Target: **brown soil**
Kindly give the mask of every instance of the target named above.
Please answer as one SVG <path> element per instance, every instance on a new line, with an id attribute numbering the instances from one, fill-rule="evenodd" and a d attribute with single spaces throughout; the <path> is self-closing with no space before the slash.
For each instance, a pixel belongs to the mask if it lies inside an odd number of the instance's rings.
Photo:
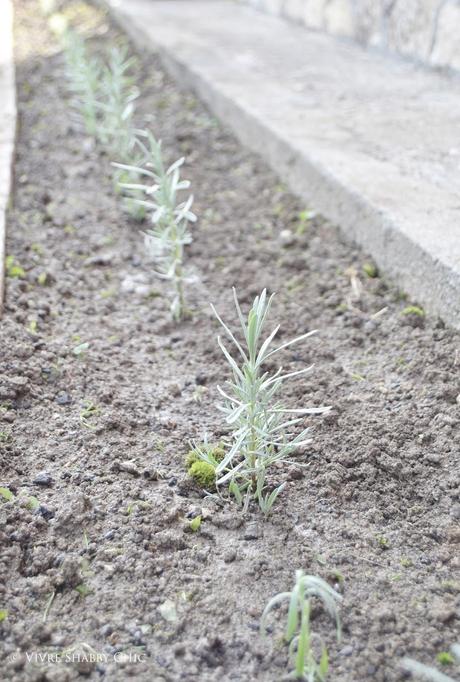
<path id="1" fill-rule="evenodd" d="M 0 607 L 10 612 L 2 623 L 1 676 L 8 680 L 73 680 L 85 673 L 90 680 L 193 681 L 280 681 L 288 668 L 275 617 L 274 635 L 264 640 L 257 631 L 261 612 L 270 596 L 290 588 L 297 567 L 326 578 L 343 592 L 343 641 L 335 644 L 331 622 L 318 610 L 312 623 L 330 646 L 331 681 L 400 681 L 399 659 L 407 654 L 430 663 L 460 637 L 459 336 L 435 319 L 401 314 L 407 304 L 394 284 L 361 273 L 368 258 L 324 220 L 316 217 L 291 244 L 280 231 L 297 231 L 302 206 L 259 159 L 242 148 L 190 93 L 182 92 L 163 71 L 157 57 L 140 56 L 138 125 L 150 125 L 172 160 L 185 154 L 199 218 L 187 259 L 193 276 L 189 296 L 195 312 L 192 319 L 177 326 L 170 324 L 164 284 L 155 279 L 137 226 L 128 220 L 112 190 L 108 160 L 73 123 L 61 52 L 34 0 L 15 2 L 19 130 L 15 171 L 16 185 L 8 223 L 8 251 L 25 270 L 25 278 L 8 278 L 6 312 L 0 326 L 0 482 L 17 496 L 0 507 Z M 234 284 L 245 308 L 264 285 L 277 294 L 270 320 L 282 323 L 282 341 L 315 327 L 321 334 L 285 355 L 285 368 L 295 370 L 314 360 L 316 371 L 289 384 L 286 397 L 295 406 L 333 404 L 332 413 L 312 420 L 315 444 L 298 458 L 310 466 L 276 473 L 289 482 L 267 522 L 255 508 L 245 517 L 230 503 L 220 507 L 187 480 L 182 461 L 191 440 L 225 433 L 216 405 L 216 384 L 228 378 L 208 303 L 212 300 L 228 320 L 235 321 L 230 291 Z M 26 657 L 83 644 L 107 655 L 107 663 L 42 664 Z M 102 49 L 118 34 L 99 11 L 84 9 L 84 18 L 96 49 Z M 357 269 L 364 290 L 350 309 L 350 266 Z M 142 661 L 115 662 L 117 652 L 142 653 Z M 204 519 L 199 533 L 186 532 L 191 518 L 200 512 Z M 176 620 L 159 606 L 174 602 Z M 39 509 L 28 509 L 30 495 L 39 499 Z M 82 342 L 90 345 L 78 356 L 72 350 Z"/>

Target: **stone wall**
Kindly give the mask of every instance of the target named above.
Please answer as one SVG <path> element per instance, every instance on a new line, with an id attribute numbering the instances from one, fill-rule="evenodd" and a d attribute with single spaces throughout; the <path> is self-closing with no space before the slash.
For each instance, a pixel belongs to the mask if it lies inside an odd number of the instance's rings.
<path id="1" fill-rule="evenodd" d="M 243 0 L 256 8 L 297 21 L 312 29 L 322 30 L 334 35 L 350 38 L 365 46 L 370 46 L 411 58 L 438 67 L 450 68 L 460 71 L 460 0 Z"/>

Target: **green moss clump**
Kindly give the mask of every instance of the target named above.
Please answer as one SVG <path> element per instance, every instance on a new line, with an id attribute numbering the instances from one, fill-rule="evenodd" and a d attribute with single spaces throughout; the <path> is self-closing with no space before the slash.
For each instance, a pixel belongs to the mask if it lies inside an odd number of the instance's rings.
<path id="1" fill-rule="evenodd" d="M 187 470 L 189 470 L 193 464 L 200 461 L 201 459 L 198 453 L 198 449 L 191 449 L 187 454 L 185 458 L 185 466 Z"/>
<path id="2" fill-rule="evenodd" d="M 207 462 L 203 461 L 195 461 L 188 470 L 188 472 L 192 479 L 201 487 L 207 489 L 213 489 L 215 486 L 216 475 L 215 474 L 215 467 Z"/>
<path id="3" fill-rule="evenodd" d="M 378 270 L 376 266 L 374 264 L 370 263 L 365 263 L 362 268 L 365 274 L 370 278 L 376 278 L 378 275 Z"/>
<path id="4" fill-rule="evenodd" d="M 455 663 L 455 659 L 453 655 L 449 652 L 441 652 L 437 654 L 437 661 L 442 665 L 450 665 L 454 663 Z"/>
<path id="5" fill-rule="evenodd" d="M 405 316 L 410 315 L 415 315 L 419 317 L 425 317 L 425 311 L 421 308 L 420 307 L 411 305 L 403 309 L 402 314 L 403 315 Z"/>
<path id="6" fill-rule="evenodd" d="M 384 550 L 389 549 L 390 545 L 389 540 L 384 536 L 377 536 L 376 539 L 379 547 Z"/>
<path id="7" fill-rule="evenodd" d="M 7 276 L 11 278 L 18 278 L 20 279 L 25 278 L 26 274 L 24 270 L 15 260 L 12 255 L 7 256 L 5 261 L 6 271 Z"/>
<path id="8" fill-rule="evenodd" d="M 225 449 L 223 443 L 219 443 L 212 447 L 212 454 L 216 462 L 219 463 L 224 459 L 225 453 Z"/>
<path id="9" fill-rule="evenodd" d="M 15 498 L 14 494 L 7 488 L 5 487 L 0 487 L 0 497 L 3 498 L 3 501 L 9 502 L 14 500 Z"/>
<path id="10" fill-rule="evenodd" d="M 200 528 L 202 520 L 202 518 L 200 515 L 195 517 L 190 521 L 189 526 L 190 530 L 193 532 L 197 532 Z"/>
<path id="11" fill-rule="evenodd" d="M 195 482 L 201 487 L 208 489 L 214 489 L 216 478 L 216 468 L 223 459 L 225 455 L 225 449 L 223 443 L 211 444 L 203 443 L 197 448 L 190 450 L 185 457 L 185 465 L 188 473 Z M 207 460 L 203 459 L 204 454 Z"/>

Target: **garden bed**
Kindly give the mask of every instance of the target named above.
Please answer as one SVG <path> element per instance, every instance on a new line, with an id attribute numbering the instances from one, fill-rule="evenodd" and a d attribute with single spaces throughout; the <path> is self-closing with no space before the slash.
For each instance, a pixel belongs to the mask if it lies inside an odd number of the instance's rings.
<path id="1" fill-rule="evenodd" d="M 7 251 L 25 273 L 8 278 L 5 314 L 0 325 L 0 481 L 16 498 L 1 505 L 0 607 L 9 613 L 3 621 L 2 674 L 8 680 L 72 680 L 85 673 L 90 679 L 164 681 L 282 680 L 286 673 L 286 650 L 274 636 L 263 640 L 258 631 L 261 612 L 273 594 L 290 589 L 296 568 L 325 577 L 343 593 L 343 639 L 337 646 L 328 620 L 319 611 L 313 623 L 328 643 L 332 678 L 338 682 L 403 679 L 399 659 L 407 654 L 430 663 L 460 637 L 459 336 L 439 321 L 408 310 L 404 295 L 370 268 L 365 254 L 343 241 L 335 228 L 319 217 L 310 218 L 267 167 L 235 141 L 189 92 L 182 92 L 165 73 L 158 58 L 139 54 L 137 120 L 161 138 L 171 161 L 186 155 L 184 175 L 192 181 L 198 223 L 193 228 L 194 241 L 187 251 L 193 281 L 188 285 L 193 318 L 173 325 L 163 283 L 155 278 L 137 224 L 127 217 L 111 185 L 109 160 L 73 122 L 61 50 L 35 0 L 16 1 L 15 31 L 19 120 L 13 205 L 9 213 Z M 330 413 L 312 418 L 314 442 L 288 471 L 279 469 L 279 481 L 289 480 L 267 521 L 256 508 L 244 516 L 234 504 L 217 505 L 188 479 L 183 460 L 191 442 L 207 434 L 216 441 L 226 432 L 216 406 L 217 388 L 228 376 L 209 302 L 228 320 L 235 320 L 231 287 L 236 286 L 244 310 L 264 287 L 277 292 L 271 314 L 273 325 L 281 323 L 281 342 L 317 327 L 321 333 L 285 353 L 284 369 L 294 371 L 314 361 L 315 371 L 292 381 L 287 398 L 293 407 L 333 405 Z M 107 655 L 107 662 L 72 664 L 39 663 L 32 652 L 68 650 L 83 643 Z M 96 51 L 120 36 L 101 11 L 87 7 L 81 15 Z M 190 533 L 190 518 L 202 515 L 201 529 Z M 118 652 L 132 656 L 116 662 Z"/>

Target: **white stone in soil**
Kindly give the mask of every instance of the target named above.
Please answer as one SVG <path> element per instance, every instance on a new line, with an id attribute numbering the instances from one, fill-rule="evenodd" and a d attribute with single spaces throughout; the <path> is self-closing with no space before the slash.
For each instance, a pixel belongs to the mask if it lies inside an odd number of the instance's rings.
<path id="1" fill-rule="evenodd" d="M 454 69 L 460 70 L 460 5 L 456 0 L 452 0 L 444 5 L 440 12 L 431 59 L 431 63 L 437 66 L 447 66 Z"/>
<path id="2" fill-rule="evenodd" d="M 327 31 L 333 35 L 353 38 L 355 34 L 355 26 L 353 10 L 350 0 L 332 0 L 328 4 L 325 10 L 325 26 Z"/>

